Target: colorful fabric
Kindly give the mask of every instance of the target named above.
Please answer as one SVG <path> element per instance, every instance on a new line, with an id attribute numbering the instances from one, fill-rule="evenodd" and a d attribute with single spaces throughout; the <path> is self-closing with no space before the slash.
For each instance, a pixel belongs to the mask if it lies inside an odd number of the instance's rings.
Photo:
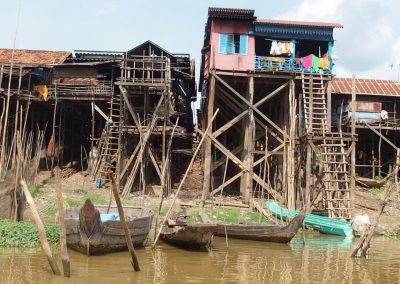
<path id="1" fill-rule="evenodd" d="M 314 72 L 318 72 L 319 70 L 319 66 L 320 58 L 314 55 L 312 55 L 312 67 Z"/>
<path id="2" fill-rule="evenodd" d="M 47 101 L 48 93 L 48 89 L 46 85 L 36 85 L 38 86 L 34 86 L 34 92 L 38 93 L 39 95 L 40 100 L 45 101 Z"/>
<path id="3" fill-rule="evenodd" d="M 321 58 L 319 61 L 318 66 L 319 68 L 324 69 L 329 69 L 329 59 L 325 58 Z"/>
<path id="4" fill-rule="evenodd" d="M 281 43 L 276 41 L 272 41 L 270 53 L 272 55 L 281 55 L 282 53 L 282 45 Z"/>
<path id="5" fill-rule="evenodd" d="M 302 58 L 303 66 L 303 68 L 307 69 L 312 68 L 313 64 L 312 56 L 314 55 L 311 54 L 309 55 L 308 55 Z"/>

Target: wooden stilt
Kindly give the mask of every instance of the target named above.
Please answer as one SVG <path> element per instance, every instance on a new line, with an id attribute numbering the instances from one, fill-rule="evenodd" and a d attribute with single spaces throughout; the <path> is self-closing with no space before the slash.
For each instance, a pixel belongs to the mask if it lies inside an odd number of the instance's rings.
<path id="1" fill-rule="evenodd" d="M 63 267 L 64 277 L 70 277 L 70 262 L 67 249 L 66 234 L 66 228 L 64 218 L 64 203 L 62 193 L 62 185 L 59 166 L 55 168 L 56 187 L 58 203 L 58 216 L 60 228 L 60 248 L 62 263 Z"/>
<path id="2" fill-rule="evenodd" d="M 355 140 L 356 131 L 356 81 L 355 83 L 356 78 L 354 74 L 352 77 L 352 100 L 351 107 L 352 105 L 351 127 L 352 146 L 351 157 L 351 168 L 350 189 L 350 203 L 351 213 L 354 208 L 355 190 L 356 167 L 356 138 Z"/>
<path id="3" fill-rule="evenodd" d="M 37 209 L 33 199 L 31 195 L 27 185 L 24 180 L 21 180 L 21 183 L 22 189 L 25 195 L 27 203 L 29 204 L 32 214 L 32 216 L 37 227 L 39 236 L 41 243 L 43 253 L 45 254 L 52 270 L 53 274 L 57 275 L 61 275 L 61 273 L 55 260 L 52 255 L 52 253 L 49 244 L 47 240 L 45 229 L 43 224 L 41 220 Z"/>
<path id="4" fill-rule="evenodd" d="M 131 255 L 131 263 L 135 271 L 140 271 L 140 268 L 137 256 L 132 243 L 131 235 L 126 223 L 124 212 L 120 198 L 119 193 L 114 177 L 112 173 L 108 173 L 108 176 L 111 181 L 111 186 L 114 196 L 120 218 L 120 221 L 124 229 L 125 237 L 128 249 Z"/>
<path id="5" fill-rule="evenodd" d="M 181 189 L 191 168 L 202 145 L 207 135 L 203 135 L 194 153 L 186 171 L 182 179 L 173 199 L 169 208 L 163 220 L 159 229 L 156 237 L 154 241 L 153 247 L 155 246 L 157 242 L 161 232 L 162 228 L 165 224 L 171 213 L 171 211 L 175 203 Z M 207 134 L 210 129 L 215 118 L 219 111 L 219 109 L 217 109 L 214 114 L 210 121 L 209 120 L 208 125 L 205 131 Z M 202 200 L 203 205 L 204 204 L 204 200 Z"/>
<path id="6" fill-rule="evenodd" d="M 203 182 L 202 205 L 204 204 L 203 202 L 207 199 L 210 191 L 211 171 L 211 163 L 212 159 L 211 154 L 211 150 L 212 144 L 210 139 L 206 137 L 204 148 L 204 153 L 203 174 L 204 178 Z M 215 95 L 215 85 L 216 83 L 215 76 L 211 76 L 210 81 L 209 91 L 207 103 L 207 118 L 206 123 L 208 124 L 213 116 L 214 105 Z M 213 74 L 216 71 L 212 70 Z M 211 133 L 212 131 L 212 124 L 211 126 Z"/>

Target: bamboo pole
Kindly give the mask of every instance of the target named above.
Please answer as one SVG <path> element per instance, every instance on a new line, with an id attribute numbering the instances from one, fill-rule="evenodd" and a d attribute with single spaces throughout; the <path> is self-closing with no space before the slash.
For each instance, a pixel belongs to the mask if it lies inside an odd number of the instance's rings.
<path id="1" fill-rule="evenodd" d="M 111 186 L 114 196 L 115 200 L 118 210 L 120 218 L 120 222 L 123 227 L 125 235 L 127 246 L 131 255 L 131 263 L 135 271 L 140 271 L 140 268 L 137 256 L 135 251 L 133 245 L 131 237 L 130 232 L 127 226 L 123 209 L 119 194 L 118 189 L 116 185 L 114 177 L 112 173 L 108 173 L 108 176 L 111 181 Z"/>
<path id="2" fill-rule="evenodd" d="M 351 176 L 350 183 L 351 181 L 350 188 L 350 205 L 352 211 L 354 207 L 355 192 L 355 188 L 356 162 L 356 147 L 355 149 L 356 141 L 355 142 L 356 129 L 356 78 L 354 74 L 352 77 L 352 102 L 351 107 L 352 105 L 351 127 L 352 150 L 351 153 Z"/>
<path id="3" fill-rule="evenodd" d="M 70 262 L 67 249 L 66 234 L 66 229 L 64 217 L 64 205 L 62 193 L 62 183 L 60 175 L 60 171 L 59 167 L 55 167 L 56 188 L 58 203 L 58 209 L 59 211 L 58 216 L 60 228 L 60 248 L 62 263 L 63 267 L 64 277 L 70 277 Z"/>
<path id="4" fill-rule="evenodd" d="M 368 251 L 370 247 L 370 242 L 372 238 L 374 232 L 379 222 L 380 217 L 382 214 L 389 198 L 392 190 L 393 186 L 390 186 L 387 190 L 385 195 L 382 201 L 381 200 L 381 205 L 374 222 L 369 228 L 367 232 L 361 237 L 355 246 L 350 254 L 350 257 L 367 257 L 368 255 Z M 396 182 L 397 177 L 398 173 L 398 166 L 397 164 L 395 171 L 395 184 L 397 191 L 399 187 L 398 182 Z"/>
<path id="5" fill-rule="evenodd" d="M 158 224 L 158 220 L 160 216 L 160 212 L 161 212 L 164 195 L 165 191 L 165 183 L 166 175 L 165 177 L 167 166 L 168 168 L 169 163 L 169 159 L 166 159 L 166 161 L 163 165 L 161 176 L 161 182 L 160 180 L 161 185 L 160 196 L 160 200 L 159 204 L 157 217 L 156 224 Z M 179 117 L 178 116 L 176 123 L 173 128 L 170 138 L 167 151 L 166 156 L 169 157 L 173 139 L 174 134 L 179 121 Z M 157 236 L 157 232 L 155 229 L 155 237 Z"/>
<path id="6" fill-rule="evenodd" d="M 46 256 L 52 270 L 53 274 L 57 275 L 61 275 L 60 271 L 54 258 L 53 258 L 51 250 L 48 241 L 47 241 L 45 229 L 43 224 L 41 220 L 37 209 L 33 199 L 26 183 L 23 179 L 21 179 L 21 183 L 22 189 L 24 193 L 28 204 L 29 204 L 32 214 L 33 219 L 36 224 L 38 231 L 42 249 L 43 252 Z"/>
<path id="7" fill-rule="evenodd" d="M 214 120 L 219 111 L 219 109 L 217 109 L 209 122 L 204 134 L 197 147 L 193 155 L 189 165 L 182 179 L 173 199 L 169 209 L 168 210 L 163 220 L 153 244 L 153 248 L 154 248 L 157 242 L 161 232 L 162 228 L 166 222 L 169 217 L 169 216 L 178 196 L 180 191 L 187 176 L 194 162 L 199 150 L 203 143 L 207 135 L 206 135 L 211 127 Z M 204 204 L 204 200 L 202 200 L 203 202 L 202 203 Z"/>
<path id="8" fill-rule="evenodd" d="M 58 102 L 57 97 L 57 86 L 56 84 L 55 93 L 55 100 L 53 114 L 52 131 L 52 135 L 50 139 L 50 144 L 52 139 L 52 144 L 51 169 L 51 177 L 55 176 L 54 175 L 54 160 L 56 143 L 55 142 L 55 133 L 56 123 L 57 105 Z M 58 152 L 60 152 L 59 150 L 58 148 Z"/>

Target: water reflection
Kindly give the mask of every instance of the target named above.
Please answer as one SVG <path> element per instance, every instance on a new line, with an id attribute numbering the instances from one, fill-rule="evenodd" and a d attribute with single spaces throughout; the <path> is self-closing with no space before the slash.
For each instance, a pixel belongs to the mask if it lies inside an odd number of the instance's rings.
<path id="1" fill-rule="evenodd" d="M 351 240 L 334 236 L 314 235 L 316 236 L 297 237 L 289 244 L 279 244 L 233 240 L 229 240 L 227 248 L 224 238 L 214 238 L 214 249 L 208 253 L 196 253 L 179 249 L 162 243 L 154 250 L 148 248 L 137 250 L 142 270 L 140 273 L 133 272 L 129 259 L 128 253 L 118 253 L 102 256 L 87 257 L 75 252 L 70 251 L 72 277 L 68 279 L 52 276 L 46 260 L 41 254 L 39 249 L 0 249 L 0 283 L 185 283 L 342 283 L 399 283 L 400 277 L 400 242 L 391 239 L 379 237 L 373 238 L 370 260 L 355 260 L 348 257 L 352 244 Z"/>

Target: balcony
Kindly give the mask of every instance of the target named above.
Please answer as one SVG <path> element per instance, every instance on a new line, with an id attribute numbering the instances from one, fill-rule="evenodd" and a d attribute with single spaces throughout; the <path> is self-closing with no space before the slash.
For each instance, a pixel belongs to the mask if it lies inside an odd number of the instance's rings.
<path id="1" fill-rule="evenodd" d="M 255 71 L 263 71 L 274 72 L 278 71 L 283 72 L 303 72 L 307 73 L 328 74 L 332 74 L 333 63 L 329 61 L 328 68 L 324 69 L 319 67 L 309 68 L 305 68 L 303 65 L 303 58 L 283 57 L 261 56 L 255 56 Z"/>
<path id="2" fill-rule="evenodd" d="M 54 84 L 49 87 L 49 94 L 54 97 L 56 93 L 58 98 L 70 99 L 72 98 L 77 99 L 83 99 L 104 98 L 108 98 L 112 96 L 114 90 L 113 81 L 104 81 L 96 80 L 96 82 L 81 82 L 77 81 L 73 83 L 72 82 L 66 83 L 60 83 Z"/>

